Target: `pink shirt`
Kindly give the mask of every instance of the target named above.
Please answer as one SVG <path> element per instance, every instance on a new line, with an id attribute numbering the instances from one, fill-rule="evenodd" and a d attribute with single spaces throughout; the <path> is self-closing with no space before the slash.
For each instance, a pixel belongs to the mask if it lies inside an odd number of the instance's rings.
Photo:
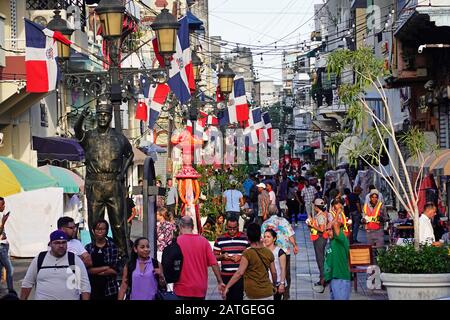
<path id="1" fill-rule="evenodd" d="M 214 265 L 218 264 L 211 247 L 208 241 L 203 236 L 192 234 L 186 234 L 178 236 L 177 241 L 181 249 L 183 256 L 183 261 L 181 273 L 179 281 L 174 284 L 174 291 L 177 296 L 188 297 L 205 297 L 207 292 L 208 282 L 208 267 Z"/>

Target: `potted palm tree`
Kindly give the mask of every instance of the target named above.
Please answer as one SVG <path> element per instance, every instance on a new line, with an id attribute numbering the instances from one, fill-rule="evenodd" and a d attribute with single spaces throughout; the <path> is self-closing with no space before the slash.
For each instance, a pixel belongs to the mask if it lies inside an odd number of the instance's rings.
<path id="1" fill-rule="evenodd" d="M 403 246 L 392 246 L 386 251 L 381 253 L 377 260 L 381 270 L 381 279 L 387 290 L 388 296 L 390 300 L 429 300 L 450 297 L 450 262 L 449 247 L 420 246 L 418 250 L 411 244 Z"/>

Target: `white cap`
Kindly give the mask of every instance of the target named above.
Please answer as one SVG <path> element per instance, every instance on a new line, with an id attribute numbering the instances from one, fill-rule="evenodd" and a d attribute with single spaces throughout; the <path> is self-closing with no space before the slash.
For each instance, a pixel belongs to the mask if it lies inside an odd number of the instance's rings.
<path id="1" fill-rule="evenodd" d="M 267 186 L 263 183 L 258 183 L 260 184 L 256 185 L 256 187 L 265 189 L 266 187 Z"/>

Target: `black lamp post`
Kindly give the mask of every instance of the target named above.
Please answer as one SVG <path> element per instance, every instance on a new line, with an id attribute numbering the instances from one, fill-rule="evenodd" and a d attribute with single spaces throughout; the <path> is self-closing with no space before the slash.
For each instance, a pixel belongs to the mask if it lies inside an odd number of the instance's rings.
<path id="1" fill-rule="evenodd" d="M 111 63 L 109 67 L 110 81 L 110 100 L 113 108 L 115 128 L 120 131 L 122 127 L 121 124 L 120 107 L 122 99 L 122 88 L 119 81 L 120 77 L 119 68 L 120 63 L 118 60 L 118 54 L 120 43 L 120 39 L 122 34 L 123 18 L 125 10 L 121 0 L 102 0 L 94 11 L 99 17 L 101 24 L 104 37 L 110 52 Z"/>
<path id="2" fill-rule="evenodd" d="M 124 97 L 122 93 L 123 89 L 123 80 L 132 74 L 126 74 L 125 70 L 120 70 L 119 51 L 121 43 L 123 20 L 125 12 L 125 7 L 121 0 L 102 0 L 94 11 L 99 16 L 103 31 L 103 36 L 107 42 L 110 53 L 111 64 L 108 72 L 109 76 L 109 98 L 113 107 L 114 113 L 114 124 L 116 129 L 122 129 L 120 113 L 120 106 Z M 156 33 L 159 49 L 159 53 L 164 57 L 166 70 L 145 70 L 150 74 L 152 82 L 161 82 L 161 78 L 166 79 L 167 69 L 170 65 L 169 58 L 176 50 L 176 41 L 177 31 L 180 26 L 177 20 L 167 9 L 163 9 L 151 26 Z M 157 74 L 154 71 L 162 71 Z"/>
<path id="3" fill-rule="evenodd" d="M 192 97 L 188 110 L 188 119 L 192 121 L 193 134 L 195 134 L 195 129 L 196 123 L 195 123 L 198 117 L 198 112 L 200 104 L 198 97 L 200 91 L 198 88 L 198 84 L 200 80 L 201 82 L 201 69 L 200 69 L 203 64 L 203 63 L 194 50 L 193 52 L 192 50 L 192 56 L 191 54 L 192 60 L 193 69 L 195 84 L 196 82 L 196 89 Z"/>
<path id="4" fill-rule="evenodd" d="M 203 64 L 203 63 L 194 50 L 192 53 L 192 59 L 194 78 L 195 82 L 197 82 L 201 81 L 201 71 L 200 69 Z"/>
<path id="5" fill-rule="evenodd" d="M 53 19 L 47 24 L 47 28 L 53 31 L 57 31 L 64 35 L 64 36 L 70 40 L 72 33 L 75 31 L 69 27 L 67 21 L 63 19 L 60 14 L 60 10 L 55 10 Z M 57 40 L 58 55 L 59 61 L 62 62 L 67 61 L 70 57 L 70 46 Z"/>
<path id="6" fill-rule="evenodd" d="M 103 34 L 105 39 L 109 39 L 114 40 L 120 38 L 122 34 L 123 18 L 125 10 L 125 6 L 123 6 L 123 2 L 120 0 L 102 0 L 96 8 L 95 12 L 99 17 L 103 30 Z"/>
<path id="7" fill-rule="evenodd" d="M 233 88 L 235 74 L 231 68 L 229 66 L 228 62 L 225 62 L 225 64 L 223 70 L 218 74 L 220 91 L 224 94 L 227 95 L 231 93 Z"/>
<path id="8" fill-rule="evenodd" d="M 155 31 L 157 39 L 159 52 L 164 58 L 166 67 L 170 66 L 169 56 L 176 52 L 177 36 L 177 32 L 180 26 L 180 24 L 174 16 L 170 13 L 168 9 L 164 8 L 152 24 L 151 28 Z"/>

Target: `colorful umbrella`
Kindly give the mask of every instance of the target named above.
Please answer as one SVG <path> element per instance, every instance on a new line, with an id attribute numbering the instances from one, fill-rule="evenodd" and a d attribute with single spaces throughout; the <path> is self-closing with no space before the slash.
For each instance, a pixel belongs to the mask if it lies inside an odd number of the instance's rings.
<path id="1" fill-rule="evenodd" d="M 57 181 L 51 177 L 32 166 L 22 161 L 0 156 L 0 196 L 3 197 L 24 191 L 39 189 L 49 187 L 57 187 Z"/>
<path id="2" fill-rule="evenodd" d="M 50 165 L 46 165 L 38 168 L 38 169 L 52 177 L 57 181 L 59 187 L 61 187 L 64 189 L 64 193 L 77 193 L 84 190 L 84 180 L 73 172 L 65 168 Z"/>

